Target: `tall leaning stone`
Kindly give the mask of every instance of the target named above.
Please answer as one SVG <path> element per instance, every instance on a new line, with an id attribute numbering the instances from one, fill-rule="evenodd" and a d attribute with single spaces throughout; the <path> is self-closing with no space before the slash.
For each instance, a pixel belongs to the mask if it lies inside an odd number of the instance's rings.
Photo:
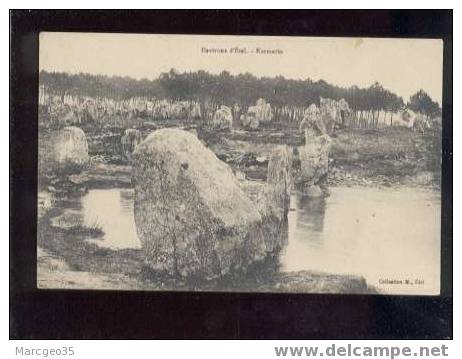
<path id="1" fill-rule="evenodd" d="M 277 146 L 270 155 L 268 166 L 266 183 L 251 181 L 242 181 L 241 186 L 257 207 L 262 219 L 262 226 L 266 250 L 268 254 L 277 254 L 284 246 L 287 242 L 287 216 L 290 205 L 290 196 L 293 182 L 292 177 L 292 154 L 288 146 Z"/>
<path id="2" fill-rule="evenodd" d="M 263 224 L 263 231 L 265 235 L 265 244 L 267 252 L 271 253 L 275 253 L 283 247 L 286 243 L 286 238 L 283 233 L 287 222 L 287 216 L 290 206 L 290 197 L 292 186 L 292 167 L 293 159 L 292 154 L 288 146 L 278 146 L 273 151 L 269 160 L 267 174 L 267 182 L 265 187 L 258 202 Z"/>
<path id="3" fill-rule="evenodd" d="M 292 170 L 293 156 L 288 146 L 285 145 L 279 146 L 272 152 L 268 163 L 267 178 L 267 184 L 272 198 L 271 202 L 278 211 L 281 218 L 282 219 L 286 217 L 290 206 L 290 194 L 292 187 Z"/>
<path id="4" fill-rule="evenodd" d="M 137 233 L 142 243 L 146 256 L 146 263 L 155 270 L 176 276 L 204 278 L 208 279 L 221 276 L 233 270 L 244 270 L 253 262 L 264 258 L 266 250 L 261 227 L 262 218 L 256 207 L 241 189 L 229 166 L 222 162 L 191 133 L 176 129 L 162 129 L 152 133 L 136 147 L 133 157 L 133 179 L 135 190 L 135 205 L 134 210 Z"/>

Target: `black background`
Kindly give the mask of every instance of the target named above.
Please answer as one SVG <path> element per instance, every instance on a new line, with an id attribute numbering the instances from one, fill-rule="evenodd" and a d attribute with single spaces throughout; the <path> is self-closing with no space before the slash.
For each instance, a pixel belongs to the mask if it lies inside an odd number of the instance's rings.
<path id="1" fill-rule="evenodd" d="M 452 338 L 452 10 L 406 11 L 389 10 L 241 11 L 48 11 L 10 11 L 10 313 L 10 339 L 17 339 L 91 339 L 219 338 L 342 339 L 377 338 Z M 216 293 L 36 290 L 37 137 L 38 83 L 38 35 L 40 31 L 71 31 L 206 34 L 307 36 L 334 36 L 443 38 L 444 44 L 442 230 L 442 295 L 430 297 L 408 296 Z M 188 56 L 179 50 L 171 56 Z"/>

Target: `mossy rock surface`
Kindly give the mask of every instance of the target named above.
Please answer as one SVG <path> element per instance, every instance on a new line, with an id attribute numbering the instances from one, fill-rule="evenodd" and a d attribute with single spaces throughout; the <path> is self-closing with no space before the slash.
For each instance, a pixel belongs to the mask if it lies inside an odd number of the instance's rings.
<path id="1" fill-rule="evenodd" d="M 266 253 L 266 249 L 262 231 L 262 217 L 254 204 L 241 188 L 230 167 L 221 161 L 190 132 L 174 129 L 163 129 L 154 132 L 138 145 L 133 155 L 133 181 L 135 189 L 135 219 L 137 232 L 146 254 L 146 262 L 153 269 L 177 276 L 212 278 L 221 276 L 233 270 L 245 270 L 251 263 L 263 259 Z"/>

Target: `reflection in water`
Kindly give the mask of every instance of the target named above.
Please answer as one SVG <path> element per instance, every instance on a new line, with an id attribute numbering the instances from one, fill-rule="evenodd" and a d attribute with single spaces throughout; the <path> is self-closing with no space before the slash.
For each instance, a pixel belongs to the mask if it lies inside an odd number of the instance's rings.
<path id="1" fill-rule="evenodd" d="M 314 234 L 315 236 L 310 237 L 310 240 L 315 240 L 320 239 L 324 228 L 324 222 L 326 207 L 326 198 L 322 197 L 316 198 L 311 198 L 299 196 L 293 196 L 291 200 L 292 208 L 295 208 L 297 216 L 294 230 L 299 233 L 305 233 L 309 232 Z"/>
<path id="2" fill-rule="evenodd" d="M 281 257 L 282 271 L 313 270 L 344 274 L 356 274 L 364 276 L 369 284 L 377 286 L 380 290 L 392 293 L 439 292 L 440 260 L 440 198 L 437 192 L 415 189 L 394 189 L 348 188 L 337 187 L 331 189 L 331 196 L 322 201 L 315 202 L 311 199 L 291 198 L 291 204 L 297 209 L 289 213 L 289 242 Z M 415 286 L 391 285 L 382 285 L 379 280 L 424 280 L 424 284 Z"/>
<path id="3" fill-rule="evenodd" d="M 119 193 L 120 195 L 120 205 L 126 214 L 127 213 L 131 213 L 133 212 L 134 204 L 134 193 L 133 189 L 121 189 Z"/>
<path id="4" fill-rule="evenodd" d="M 94 240 L 93 242 L 105 247 L 114 249 L 131 248 L 140 248 L 141 246 L 136 234 L 136 230 L 133 211 L 133 189 L 96 189 L 88 191 L 90 192 L 82 198 L 82 205 L 84 213 L 85 222 L 90 226 L 96 224 L 102 227 L 104 234 L 104 238 Z"/>
<path id="5" fill-rule="evenodd" d="M 434 191 L 414 189 L 385 189 L 336 187 L 331 189 L 331 197 L 314 199 L 291 196 L 291 210 L 288 215 L 288 242 L 280 257 L 281 271 L 312 270 L 343 274 L 356 274 L 364 276 L 369 284 L 376 286 L 382 291 L 398 294 L 439 292 L 440 246 L 440 195 Z M 115 249 L 126 248 L 140 248 L 140 243 L 137 237 L 133 213 L 133 189 L 107 189 L 105 190 L 91 190 L 81 200 L 81 210 L 84 214 L 85 222 L 89 224 L 99 223 L 105 234 L 103 239 L 93 240 L 99 245 Z M 424 284 L 412 287 L 399 285 L 379 285 L 379 279 L 400 280 L 423 280 Z M 79 204 L 75 204 L 75 209 L 79 210 Z"/>

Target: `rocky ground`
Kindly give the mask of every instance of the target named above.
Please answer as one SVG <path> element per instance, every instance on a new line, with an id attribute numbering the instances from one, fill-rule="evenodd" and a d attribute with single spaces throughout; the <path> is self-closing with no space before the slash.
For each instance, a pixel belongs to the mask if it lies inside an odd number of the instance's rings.
<path id="1" fill-rule="evenodd" d="M 219 291 L 303 293 L 362 294 L 374 294 L 378 292 L 375 288 L 368 286 L 364 278 L 357 276 L 338 275 L 316 272 L 304 271 L 280 273 L 275 270 L 268 271 L 256 269 L 245 276 L 224 278 L 219 281 L 194 282 L 168 278 L 158 276 L 145 267 L 141 258 L 142 254 L 138 252 L 139 260 L 131 264 L 128 271 L 123 268 L 127 266 L 126 259 L 122 259 L 122 255 L 117 259 L 110 255 L 108 259 L 97 253 L 82 255 L 79 261 L 69 258 L 70 252 L 56 253 L 56 249 L 52 248 L 46 250 L 39 246 L 37 250 L 37 288 L 50 289 L 139 290 Z M 110 270 L 102 265 L 103 261 L 110 262 L 119 269 Z M 95 260 L 92 256 L 98 256 L 101 258 Z M 85 266 L 85 270 L 80 267 Z"/>
<path id="2" fill-rule="evenodd" d="M 136 287 L 129 277 L 116 273 L 105 274 L 96 272 L 77 270 L 71 268 L 63 258 L 49 252 L 38 246 L 37 251 L 37 284 L 38 288 L 47 289 L 96 289 L 103 290 L 107 289 L 114 290 L 124 290 L 136 289 Z"/>
<path id="3" fill-rule="evenodd" d="M 406 128 L 387 128 L 376 130 L 353 129 L 337 131 L 333 138 L 329 163 L 329 175 L 327 180 L 328 186 L 372 186 L 376 187 L 409 186 L 440 188 L 440 169 L 430 157 L 439 157 L 438 153 L 429 153 L 429 148 L 426 143 L 429 139 Z M 219 158 L 231 165 L 236 171 L 244 173 L 247 178 L 262 180 L 266 180 L 266 169 L 268 157 L 275 145 L 285 143 L 292 145 L 294 149 L 294 170 L 296 175 L 300 165 L 296 148 L 303 144 L 303 137 L 296 131 L 277 132 L 268 131 L 254 135 L 250 132 L 238 131 L 237 133 L 225 134 L 215 138 L 209 145 Z"/>

